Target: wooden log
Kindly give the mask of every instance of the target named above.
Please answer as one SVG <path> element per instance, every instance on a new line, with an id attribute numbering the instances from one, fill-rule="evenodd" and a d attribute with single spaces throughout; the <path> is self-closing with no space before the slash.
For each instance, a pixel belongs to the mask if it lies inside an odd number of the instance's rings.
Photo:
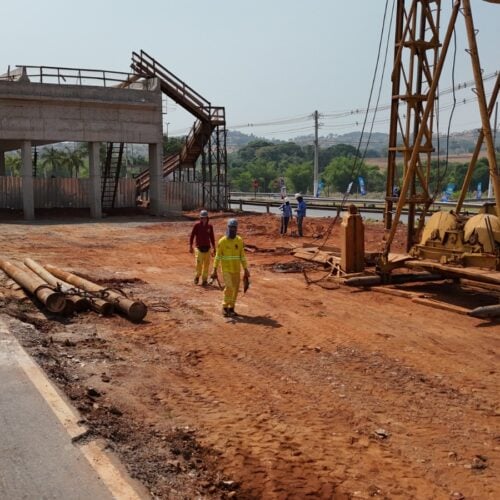
<path id="1" fill-rule="evenodd" d="M 27 269 L 25 270 L 5 260 L 0 259 L 0 266 L 4 272 L 8 275 L 27 291 L 34 295 L 46 306 L 49 311 L 56 313 L 63 313 L 67 307 L 65 295 L 60 292 L 55 291 L 54 289 L 38 276 Z"/>
<path id="2" fill-rule="evenodd" d="M 111 301 L 116 307 L 126 314 L 128 318 L 135 322 L 140 322 L 147 315 L 147 308 L 143 302 L 139 301 L 133 301 L 125 297 L 119 293 L 108 289 L 76 275 L 62 270 L 52 265 L 45 265 L 45 269 L 58 278 L 59 278 L 90 293 L 107 293 L 107 300 Z"/>
<path id="3" fill-rule="evenodd" d="M 34 260 L 29 258 L 26 258 L 23 263 L 47 283 L 63 293 L 67 294 L 74 291 L 74 287 L 55 277 Z M 74 306 L 74 309 L 79 312 L 87 310 L 90 308 L 90 303 L 88 299 L 79 295 L 70 295 L 66 297 Z"/>

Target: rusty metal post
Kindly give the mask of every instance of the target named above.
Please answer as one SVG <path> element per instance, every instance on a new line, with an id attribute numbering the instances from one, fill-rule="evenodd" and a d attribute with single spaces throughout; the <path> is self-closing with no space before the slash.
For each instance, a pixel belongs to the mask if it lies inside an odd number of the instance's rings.
<path id="1" fill-rule="evenodd" d="M 472 176 L 483 144 L 484 136 L 483 128 L 479 133 L 475 148 L 468 167 L 463 183 L 459 198 L 456 205 L 456 214 L 460 213 Z M 491 95 L 488 110 L 488 116 L 491 117 L 498 95 L 500 87 L 500 73 L 497 77 L 493 91 Z"/>
<path id="2" fill-rule="evenodd" d="M 500 183 L 498 174 L 496 156 L 493 141 L 489 116 L 480 64 L 475 31 L 470 4 L 470 0 L 463 0 L 463 11 L 468 39 L 473 71 L 476 85 L 476 91 L 482 124 L 482 130 L 484 137 L 484 141 L 486 145 L 490 176 L 493 184 L 497 216 L 500 217 Z"/>
<path id="3" fill-rule="evenodd" d="M 6 260 L 0 259 L 0 266 L 3 271 L 24 289 L 34 295 L 46 306 L 48 310 L 54 313 L 63 313 L 66 308 L 66 299 L 62 293 L 56 291 L 38 276 L 30 271 L 21 268 Z"/>
<path id="4" fill-rule="evenodd" d="M 45 265 L 45 269 L 55 276 L 75 286 L 92 293 L 101 293 L 105 292 L 110 301 L 119 309 L 126 314 L 128 318 L 135 322 L 140 322 L 147 315 L 147 308 L 143 302 L 137 301 L 133 301 L 114 291 L 101 286 L 76 275 L 62 270 L 52 265 Z"/>

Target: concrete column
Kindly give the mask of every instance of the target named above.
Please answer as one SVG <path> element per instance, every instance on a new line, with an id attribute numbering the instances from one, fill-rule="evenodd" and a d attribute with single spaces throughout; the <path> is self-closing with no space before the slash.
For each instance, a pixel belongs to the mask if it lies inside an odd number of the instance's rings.
<path id="1" fill-rule="evenodd" d="M 150 206 L 151 212 L 155 215 L 160 215 L 165 212 L 166 207 L 165 190 L 163 184 L 162 159 L 162 143 L 155 143 L 153 144 L 149 144 L 149 160 L 150 182 Z"/>
<path id="2" fill-rule="evenodd" d="M 101 189 L 102 191 L 102 184 L 99 153 L 100 143 L 98 142 L 88 142 L 89 158 L 89 168 L 90 184 L 89 193 L 90 213 L 92 218 L 102 218 Z"/>
<path id="3" fill-rule="evenodd" d="M 5 164 L 5 152 L 1 151 L 0 152 L 0 176 L 4 176 L 6 175 Z"/>
<path id="4" fill-rule="evenodd" d="M 31 220 L 35 219 L 34 206 L 33 171 L 31 145 L 31 141 L 23 141 L 21 149 L 21 157 L 22 163 L 21 167 L 22 183 L 23 211 L 25 220 Z"/>

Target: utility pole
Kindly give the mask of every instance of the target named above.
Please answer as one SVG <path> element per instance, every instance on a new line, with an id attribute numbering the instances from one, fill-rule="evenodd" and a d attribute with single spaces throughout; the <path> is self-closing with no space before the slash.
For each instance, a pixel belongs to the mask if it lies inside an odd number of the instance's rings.
<path id="1" fill-rule="evenodd" d="M 496 155 L 496 136 L 498 125 L 498 103 L 497 101 L 495 108 L 495 117 L 494 121 L 493 138 L 493 148 Z M 489 176 L 488 191 L 487 195 L 488 199 L 489 199 L 493 197 L 493 190 L 492 177 L 491 175 Z"/>
<path id="2" fill-rule="evenodd" d="M 317 110 L 313 113 L 314 118 L 315 128 L 314 151 L 314 171 L 313 192 L 313 196 L 316 197 L 318 196 L 318 163 L 319 153 L 318 130 L 319 126 L 318 122 L 319 114 Z"/>

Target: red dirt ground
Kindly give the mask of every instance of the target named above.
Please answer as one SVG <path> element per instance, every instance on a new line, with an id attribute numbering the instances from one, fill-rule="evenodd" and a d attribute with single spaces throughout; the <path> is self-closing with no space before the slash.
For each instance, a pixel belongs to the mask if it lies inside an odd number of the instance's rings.
<path id="1" fill-rule="evenodd" d="M 188 252 L 188 237 L 193 221 L 186 218 L 162 222 L 148 217 L 115 217 L 96 223 L 85 219 L 29 225 L 12 221 L 2 225 L 2 255 L 18 262 L 26 257 L 60 266 L 122 289 L 147 303 L 150 312 L 142 324 L 133 324 L 119 316 L 104 318 L 90 312 L 62 320 L 42 313 L 28 301 L 14 301 L 3 279 L 3 311 L 33 324 L 37 329 L 9 320 L 24 344 L 78 407 L 95 436 L 104 437 L 125 463 L 132 475 L 145 483 L 154 498 L 414 498 L 500 498 L 500 471 L 499 324 L 427 307 L 404 298 L 344 287 L 327 290 L 316 285 L 307 286 L 302 273 L 275 272 L 277 265 L 295 261 L 287 251 L 291 244 L 319 242 L 310 236 L 326 234 L 331 219 L 307 219 L 306 238 L 278 237 L 278 219 L 270 215 L 240 215 L 240 235 L 259 250 L 247 253 L 252 275 L 251 289 L 237 301 L 238 319 L 229 322 L 221 316 L 221 290 L 193 285 L 193 258 Z M 481 298 L 459 285 L 448 284 L 441 290 L 428 286 L 428 292 L 461 303 Z M 367 225 L 367 250 L 380 248 L 381 225 Z M 227 216 L 220 215 L 213 219 L 216 235 L 222 235 Z M 327 244 L 338 245 L 338 226 Z M 398 233 L 399 247 L 404 236 Z"/>

